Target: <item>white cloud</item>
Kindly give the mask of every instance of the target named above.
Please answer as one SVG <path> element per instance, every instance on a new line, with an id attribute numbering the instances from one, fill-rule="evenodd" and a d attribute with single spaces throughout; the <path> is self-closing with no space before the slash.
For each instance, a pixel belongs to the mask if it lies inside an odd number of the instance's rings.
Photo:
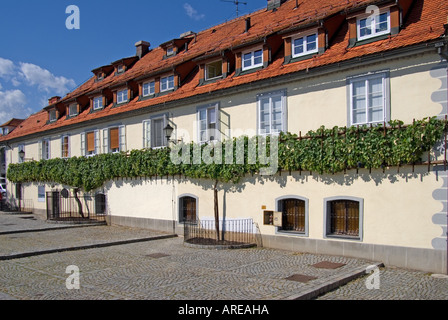
<path id="1" fill-rule="evenodd" d="M 20 70 L 21 74 L 29 85 L 36 86 L 41 90 L 45 91 L 48 93 L 52 92 L 59 95 L 65 95 L 77 85 L 73 79 L 68 79 L 62 76 L 54 76 L 51 72 L 36 65 L 28 63 L 20 63 Z"/>
<path id="2" fill-rule="evenodd" d="M 0 78 L 1 78 L 13 75 L 14 73 L 14 68 L 15 70 L 14 64 L 11 60 L 5 59 L 4 59 L 0 57 Z"/>
<path id="3" fill-rule="evenodd" d="M 206 16 L 203 14 L 199 14 L 197 10 L 193 8 L 190 4 L 186 3 L 185 3 L 183 7 L 187 15 L 191 18 L 198 21 L 199 20 L 203 19 Z"/>
<path id="4" fill-rule="evenodd" d="M 29 116 L 33 112 L 26 106 L 27 100 L 25 94 L 19 90 L 12 90 L 8 91 L 0 91 L 0 125 L 8 121 L 13 118 L 21 118 L 23 119 Z"/>

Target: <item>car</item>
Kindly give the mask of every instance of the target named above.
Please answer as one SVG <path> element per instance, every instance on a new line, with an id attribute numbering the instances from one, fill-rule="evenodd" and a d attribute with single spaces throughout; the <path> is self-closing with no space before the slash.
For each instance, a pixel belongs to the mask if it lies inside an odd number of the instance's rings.
<path id="1" fill-rule="evenodd" d="M 0 192 L 2 196 L 3 199 L 7 198 L 6 197 L 6 190 L 3 185 L 0 184 Z"/>

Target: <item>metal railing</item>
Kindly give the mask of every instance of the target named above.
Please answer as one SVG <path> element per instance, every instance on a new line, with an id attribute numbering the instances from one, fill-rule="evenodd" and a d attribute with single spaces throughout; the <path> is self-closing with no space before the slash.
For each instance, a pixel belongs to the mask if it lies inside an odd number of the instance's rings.
<path id="1" fill-rule="evenodd" d="M 78 195 L 74 193 L 72 194 L 66 190 L 60 191 L 47 192 L 46 195 L 47 219 L 49 220 L 65 222 L 66 221 L 74 222 L 95 221 L 103 222 L 106 221 L 106 196 L 103 194 L 92 195 L 88 194 Z"/>
<path id="2" fill-rule="evenodd" d="M 257 244 L 257 228 L 252 219 L 232 219 L 230 220 L 219 220 L 219 233 L 217 234 L 216 229 L 215 220 L 208 220 L 186 221 L 184 223 L 184 242 L 201 245 L 226 245 Z"/>

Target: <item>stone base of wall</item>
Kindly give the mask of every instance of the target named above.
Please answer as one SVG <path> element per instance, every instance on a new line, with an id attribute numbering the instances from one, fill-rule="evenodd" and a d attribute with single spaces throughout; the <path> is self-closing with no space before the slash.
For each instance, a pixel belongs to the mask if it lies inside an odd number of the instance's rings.
<path id="1" fill-rule="evenodd" d="M 369 261 L 382 262 L 384 265 L 428 272 L 446 274 L 447 272 L 447 252 L 443 250 L 428 249 L 405 247 L 359 243 L 340 241 L 299 238 L 280 236 L 262 235 L 262 244 L 264 247 L 298 252 L 306 252 L 316 254 L 324 254 L 351 257 L 369 260 Z"/>
<path id="2" fill-rule="evenodd" d="M 440 250 L 416 248 L 392 246 L 329 240 L 324 240 L 292 237 L 277 235 L 261 235 L 261 245 L 266 248 L 277 249 L 298 252 L 305 252 L 315 254 L 321 254 L 350 257 L 364 259 L 371 261 L 380 262 L 387 266 L 391 266 L 434 273 L 446 274 L 447 264 L 447 255 L 446 251 Z M 183 235 L 183 226 L 175 221 L 128 217 L 110 216 L 108 220 L 108 225 L 116 225 L 139 228 Z"/>

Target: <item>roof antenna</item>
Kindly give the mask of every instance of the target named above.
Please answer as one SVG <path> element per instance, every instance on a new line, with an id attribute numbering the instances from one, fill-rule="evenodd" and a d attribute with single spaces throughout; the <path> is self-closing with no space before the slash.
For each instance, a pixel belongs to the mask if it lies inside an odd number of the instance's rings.
<path id="1" fill-rule="evenodd" d="M 247 2 L 243 2 L 236 0 L 220 0 L 223 2 L 231 2 L 235 4 L 236 8 L 236 16 L 239 17 L 239 5 L 242 4 L 247 5 Z"/>

